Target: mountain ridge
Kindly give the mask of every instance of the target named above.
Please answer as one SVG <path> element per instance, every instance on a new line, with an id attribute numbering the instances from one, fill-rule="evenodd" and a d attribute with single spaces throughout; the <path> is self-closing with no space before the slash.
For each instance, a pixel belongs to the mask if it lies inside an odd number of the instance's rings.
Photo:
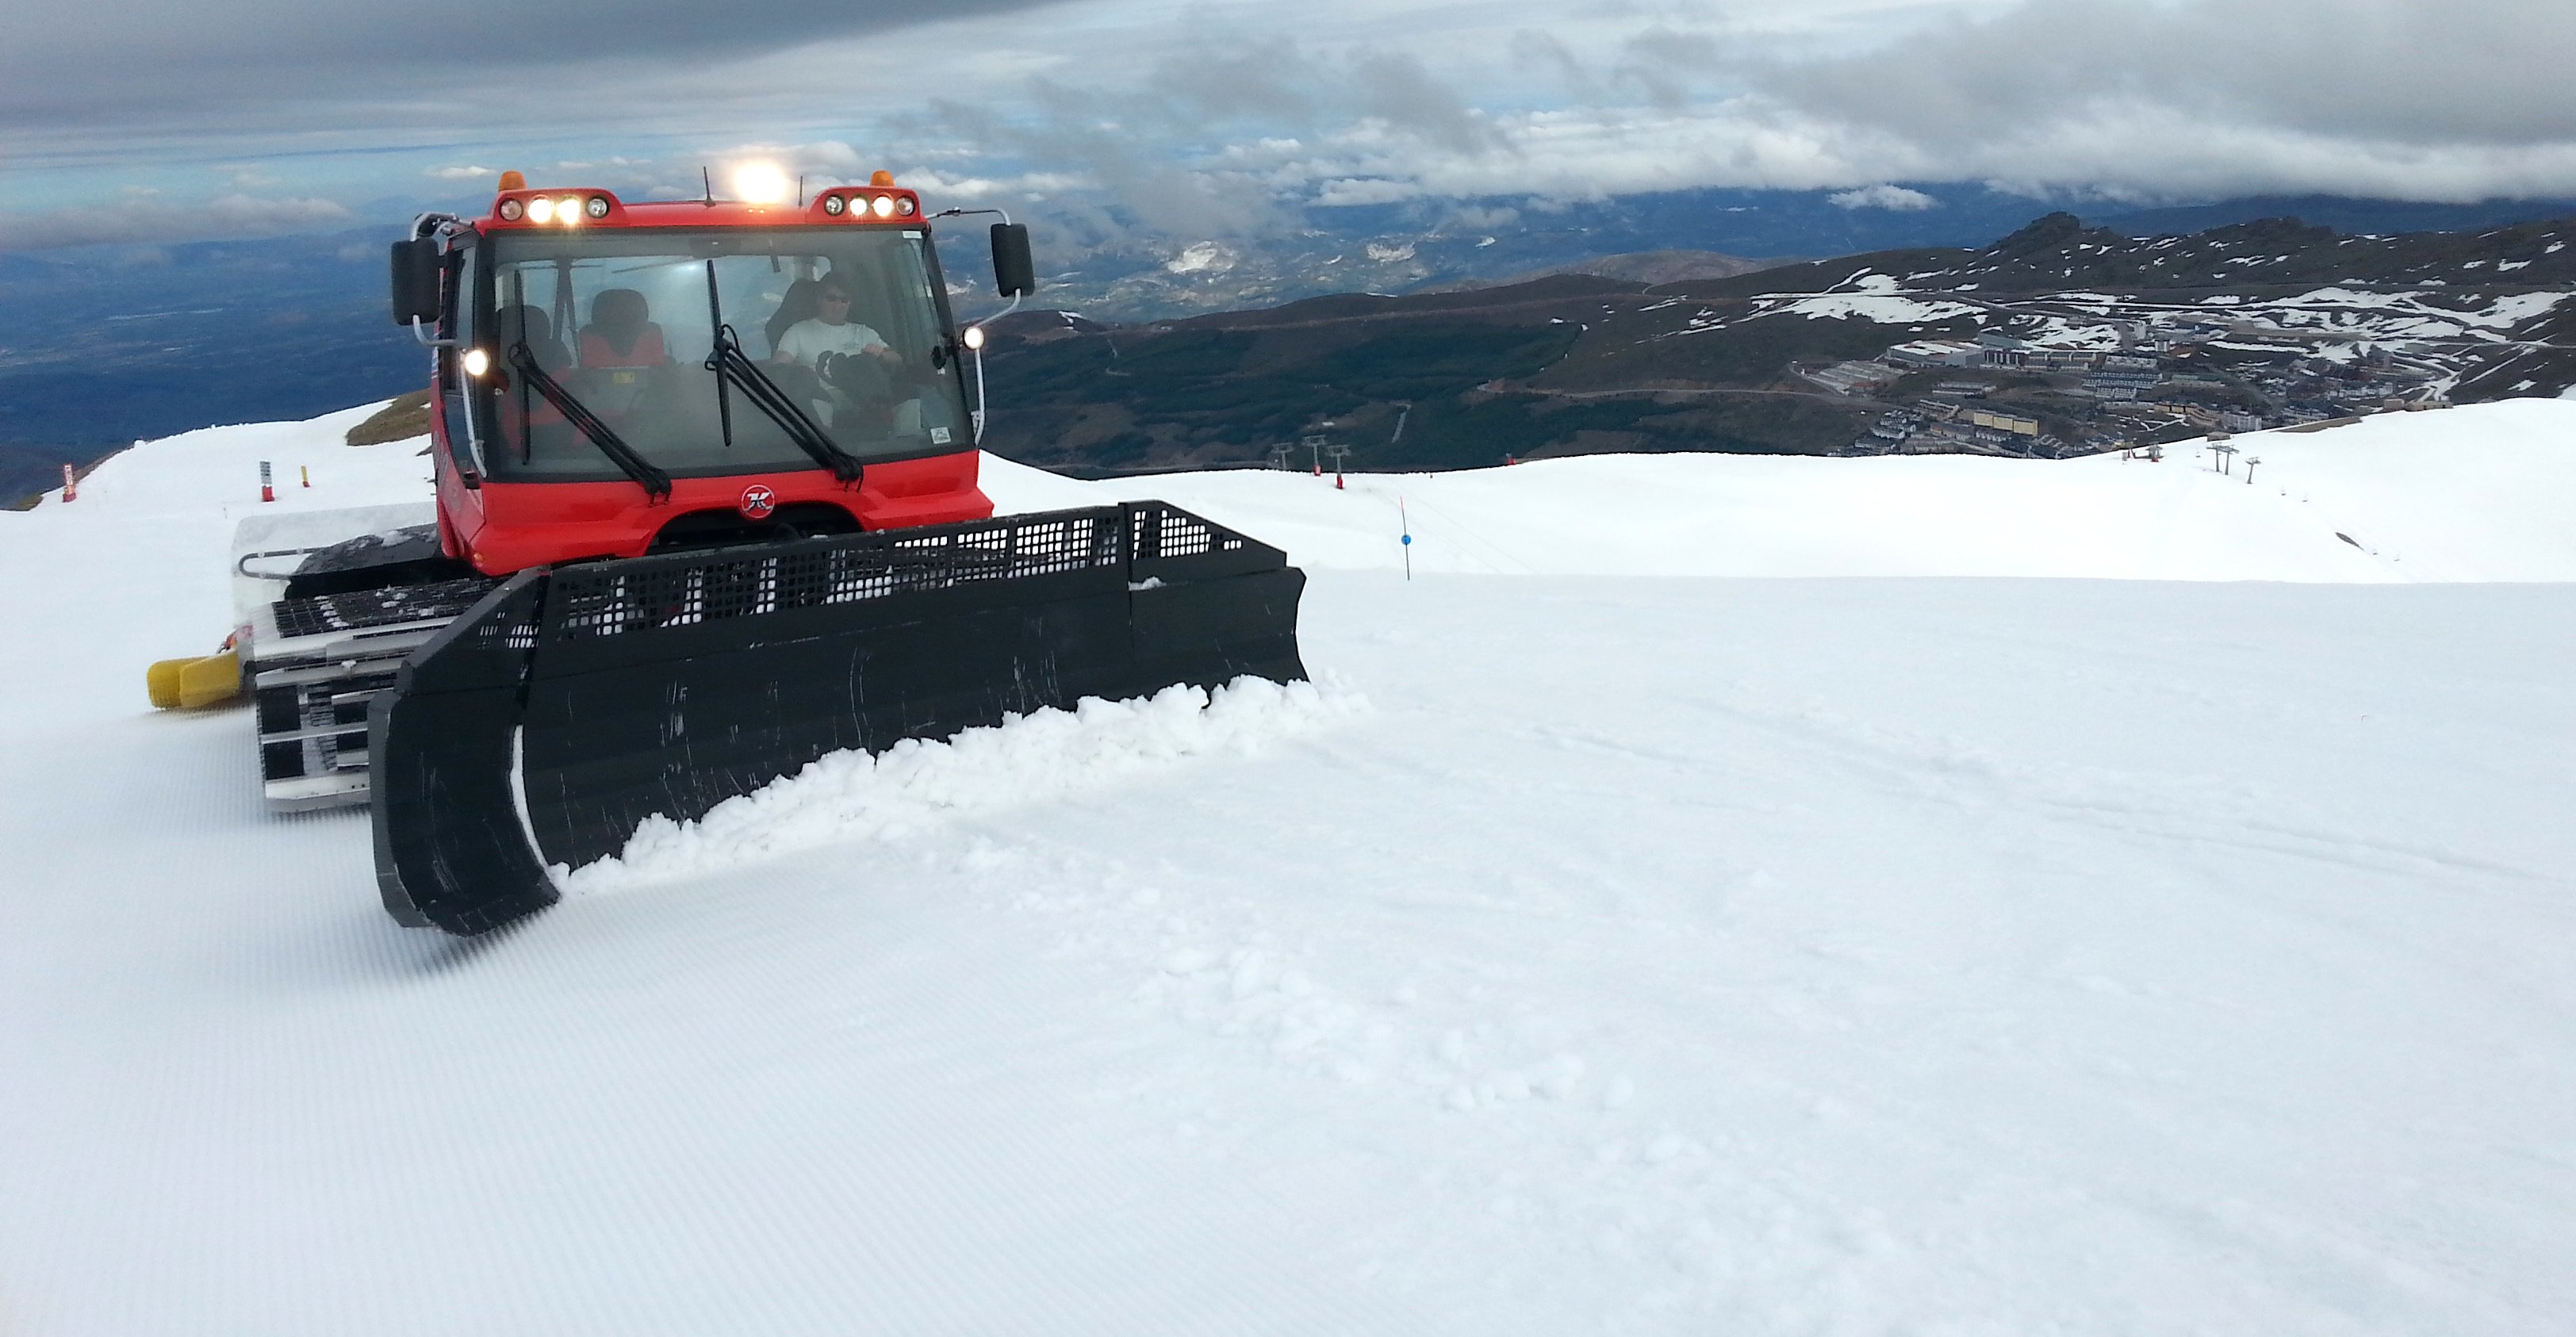
<path id="1" fill-rule="evenodd" d="M 2554 394 L 2576 383 L 2576 313 L 2557 300 L 2576 281 L 2576 220 L 2524 223 L 2477 232 L 2354 237 L 2287 219 L 2250 220 L 2186 237 L 2136 238 L 2052 213 L 1979 248 L 1908 248 L 1657 285 L 1562 272 L 1515 285 L 1408 294 L 1341 294 L 1130 326 L 1035 312 L 996 327 L 992 374 L 1012 389 L 988 439 L 994 450 L 1051 467 L 1098 471 L 1244 465 L 1275 459 L 1314 437 L 1358 448 L 1359 468 L 1439 468 L 1566 453 L 1674 450 L 1825 454 L 1890 448 L 2065 454 L 2149 444 L 2242 423 L 2297 424 L 2377 410 L 2391 404 Z M 1954 381 L 1989 407 L 1961 409 Z M 1898 346 L 1935 348 L 1904 366 Z M 1969 371 L 1937 371 L 1920 359 L 1946 359 Z"/>

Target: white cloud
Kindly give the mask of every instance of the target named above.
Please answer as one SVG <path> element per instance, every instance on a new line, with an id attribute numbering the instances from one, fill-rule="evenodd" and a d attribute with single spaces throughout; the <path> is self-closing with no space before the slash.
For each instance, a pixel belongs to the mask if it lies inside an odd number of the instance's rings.
<path id="1" fill-rule="evenodd" d="M 1083 178 L 1065 173 L 1032 172 L 1002 177 L 952 175 L 937 169 L 921 168 L 895 171 L 898 183 L 921 192 L 926 200 L 972 203 L 999 197 L 1041 197 L 1051 194 L 1082 189 L 1088 184 Z"/>
<path id="2" fill-rule="evenodd" d="M 235 238 L 277 235 L 351 223 L 354 217 L 344 205 L 322 198 L 266 198 L 234 193 L 187 206 L 154 198 L 136 199 L 109 209 L 61 209 L 43 212 L 0 214 L 0 250 L 32 250 L 88 244 L 148 243 L 216 237 Z"/>
<path id="3" fill-rule="evenodd" d="M 1454 209 L 1442 222 L 1443 229 L 1459 229 L 1471 231 L 1485 231 L 1503 228 L 1517 221 L 1521 217 L 1519 209 L 1508 207 L 1484 207 L 1469 205 Z"/>
<path id="4" fill-rule="evenodd" d="M 1883 183 L 1831 194 L 1827 198 L 1832 205 L 1848 210 L 1871 208 L 1898 211 L 1922 211 L 1940 207 L 1940 202 L 1931 195 L 1907 188 Z"/>
<path id="5" fill-rule="evenodd" d="M 1324 181 L 1314 198 L 1315 205 L 1330 207 L 1387 204 L 1420 197 L 1424 192 L 1421 186 L 1412 182 L 1375 178 L 1347 178 Z"/>

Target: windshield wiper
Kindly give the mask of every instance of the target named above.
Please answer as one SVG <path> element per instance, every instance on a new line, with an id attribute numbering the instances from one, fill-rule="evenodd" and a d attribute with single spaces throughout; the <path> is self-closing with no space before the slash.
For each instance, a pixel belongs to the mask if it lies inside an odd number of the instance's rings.
<path id="1" fill-rule="evenodd" d="M 525 386 L 532 388 L 656 501 L 666 501 L 672 495 L 671 477 L 625 444 L 617 434 L 540 367 L 524 338 L 510 346 L 507 356 Z"/>
<path id="2" fill-rule="evenodd" d="M 840 448 L 800 405 L 743 352 L 734 329 L 728 324 L 719 326 L 714 346 L 704 366 L 738 389 L 781 427 L 794 443 L 843 484 L 857 482 L 863 470 L 859 459 Z"/>

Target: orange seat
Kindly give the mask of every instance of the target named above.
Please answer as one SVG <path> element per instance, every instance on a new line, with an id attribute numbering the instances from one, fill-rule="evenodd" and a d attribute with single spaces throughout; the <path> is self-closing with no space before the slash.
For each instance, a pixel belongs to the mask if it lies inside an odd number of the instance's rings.
<path id="1" fill-rule="evenodd" d="M 632 289 L 604 289 L 593 298 L 590 322 L 579 335 L 580 364 L 586 368 L 638 367 L 659 365 L 669 360 L 661 327 L 649 319 L 649 310 L 642 294 Z"/>

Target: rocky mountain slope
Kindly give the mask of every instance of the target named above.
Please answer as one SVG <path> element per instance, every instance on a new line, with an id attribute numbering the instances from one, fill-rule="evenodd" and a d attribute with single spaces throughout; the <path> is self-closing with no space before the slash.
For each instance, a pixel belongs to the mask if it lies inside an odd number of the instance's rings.
<path id="1" fill-rule="evenodd" d="M 2134 237 L 2060 211 L 2041 218 L 1986 247 L 1894 250 L 1767 269 L 1693 291 L 1708 295 L 1830 291 L 1860 274 L 1888 274 L 1910 289 L 2044 294 L 2086 288 L 2117 292 L 2186 289 L 2237 291 L 2255 287 L 2358 283 L 2412 287 L 2542 287 L 2576 282 L 2576 218 L 2531 222 L 2471 232 L 2426 232 L 2386 236 L 2349 235 L 2287 217 L 2236 224 L 2185 236 Z"/>
<path id="2" fill-rule="evenodd" d="M 2576 312 L 2560 305 L 2576 278 L 2576 219 L 2457 233 L 2349 236 L 2289 219 L 2259 220 L 2188 236 L 2133 238 L 2056 213 L 1984 247 L 1884 251 L 1723 277 L 1655 283 L 1563 274 L 1498 288 L 1401 296 L 1345 295 L 1148 324 L 1115 325 L 1044 311 L 1007 321 L 990 359 L 998 411 L 988 444 L 1016 458 L 1089 471 L 1256 464 L 1347 445 L 1354 468 L 1448 468 L 1547 454 L 1674 450 L 1827 454 L 1893 443 L 2014 453 L 2077 454 L 2215 429 L 2289 425 L 2406 404 L 2557 394 L 2576 382 Z M 1926 413 L 1962 427 L 1916 433 Z"/>

